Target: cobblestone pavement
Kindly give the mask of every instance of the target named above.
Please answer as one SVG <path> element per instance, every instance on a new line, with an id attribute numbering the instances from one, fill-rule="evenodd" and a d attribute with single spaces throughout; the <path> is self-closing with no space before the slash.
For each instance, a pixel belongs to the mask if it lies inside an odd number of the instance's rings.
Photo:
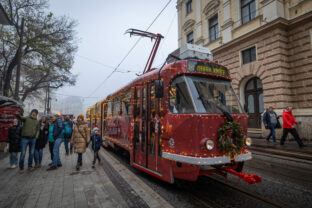
<path id="1" fill-rule="evenodd" d="M 46 171 L 50 162 L 50 155 L 47 147 L 44 152 L 42 167 L 30 173 L 26 168 L 23 174 L 18 173 L 18 169 L 9 169 L 9 157 L 0 158 L 0 208 L 8 208 L 23 207 L 27 208 L 66 207 L 66 208 L 75 207 L 80 208 L 113 207 L 171 207 L 161 197 L 150 189 L 142 188 L 142 182 L 133 175 L 131 187 L 124 177 L 120 177 L 119 173 L 128 174 L 124 171 L 122 171 L 118 164 L 110 165 L 107 160 L 103 161 L 101 165 L 97 164 L 95 169 L 91 168 L 93 154 L 89 148 L 83 156 L 83 165 L 79 171 L 75 170 L 77 158 L 76 153 L 65 157 L 65 151 L 62 143 L 61 150 L 61 159 L 63 166 L 53 171 Z M 119 181 L 124 181 L 123 187 L 120 187 L 113 181 L 114 177 L 117 177 Z M 125 190 L 130 190 L 130 193 L 121 192 L 121 188 Z M 24 161 L 27 168 L 26 162 L 28 158 L 27 154 Z M 113 176 L 107 171 L 108 166 Z M 114 170 L 118 167 L 118 171 Z M 130 197 L 133 200 L 129 201 Z"/>

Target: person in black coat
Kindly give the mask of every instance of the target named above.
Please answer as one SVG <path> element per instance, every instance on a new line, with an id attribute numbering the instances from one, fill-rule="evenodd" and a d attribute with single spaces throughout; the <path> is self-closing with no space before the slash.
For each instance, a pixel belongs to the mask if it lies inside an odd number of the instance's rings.
<path id="1" fill-rule="evenodd" d="M 40 130 L 39 135 L 36 141 L 34 156 L 35 162 L 35 168 L 40 168 L 41 166 L 42 159 L 43 153 L 43 149 L 46 145 L 48 140 L 49 126 L 48 122 L 46 117 L 42 117 L 40 121 Z"/>
<path id="2" fill-rule="evenodd" d="M 7 142 L 9 146 L 10 158 L 10 168 L 15 168 L 17 167 L 18 157 L 18 152 L 22 151 L 21 150 L 21 132 L 22 128 L 19 124 L 18 120 L 16 119 L 14 119 L 13 124 L 13 126 L 9 128 Z"/>

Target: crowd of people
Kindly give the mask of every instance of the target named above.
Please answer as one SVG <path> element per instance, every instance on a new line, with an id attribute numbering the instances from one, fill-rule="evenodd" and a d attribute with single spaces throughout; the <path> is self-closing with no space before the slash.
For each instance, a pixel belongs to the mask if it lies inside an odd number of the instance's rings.
<path id="1" fill-rule="evenodd" d="M 82 165 L 82 160 L 83 152 L 84 154 L 91 140 L 92 144 L 92 148 L 94 152 L 94 159 L 92 164 L 92 168 L 95 168 L 96 160 L 100 163 L 101 161 L 98 155 L 98 152 L 102 145 L 102 138 L 99 134 L 99 128 L 94 128 L 90 137 L 90 132 L 87 124 L 84 120 L 84 115 L 79 115 L 75 121 L 67 115 L 63 118 L 61 114 L 57 114 L 52 116 L 42 116 L 38 121 L 38 110 L 33 109 L 29 116 L 23 117 L 20 112 L 18 112 L 13 122 L 13 126 L 9 129 L 7 141 L 8 145 L 8 150 L 10 153 L 10 168 L 14 168 L 19 167 L 19 173 L 24 173 L 24 160 L 28 146 L 28 170 L 31 171 L 42 167 L 43 150 L 48 143 L 51 161 L 49 164 L 48 172 L 56 169 L 62 167 L 62 163 L 60 155 L 60 145 L 64 142 L 66 156 L 73 153 L 73 152 L 78 154 L 76 169 L 79 170 Z M 20 151 L 19 164 L 18 161 L 18 154 Z M 35 162 L 33 167 L 33 161 Z"/>

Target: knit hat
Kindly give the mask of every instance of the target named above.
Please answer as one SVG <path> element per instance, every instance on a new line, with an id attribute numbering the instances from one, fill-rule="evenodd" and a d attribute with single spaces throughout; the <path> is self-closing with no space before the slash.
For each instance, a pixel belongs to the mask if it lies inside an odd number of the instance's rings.
<path id="1" fill-rule="evenodd" d="M 84 120 L 84 116 L 85 115 L 82 114 L 78 115 L 77 119 L 80 118 L 83 120 Z"/>
<path id="2" fill-rule="evenodd" d="M 99 131 L 99 128 L 95 127 L 94 129 L 93 127 L 93 132 L 98 131 Z"/>
<path id="3" fill-rule="evenodd" d="M 38 110 L 36 109 L 32 109 L 31 111 L 31 115 L 34 111 L 37 115 L 38 114 Z"/>

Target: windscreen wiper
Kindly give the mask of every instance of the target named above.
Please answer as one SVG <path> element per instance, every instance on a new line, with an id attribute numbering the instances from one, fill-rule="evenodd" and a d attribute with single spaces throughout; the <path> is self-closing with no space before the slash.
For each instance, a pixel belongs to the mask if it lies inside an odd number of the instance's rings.
<path id="1" fill-rule="evenodd" d="M 213 104 L 220 110 L 227 119 L 229 122 L 233 122 L 234 120 L 233 118 L 228 111 L 225 110 L 219 106 L 214 102 L 212 102 L 206 99 L 201 95 L 199 95 L 198 99 L 199 99 L 208 104 L 208 105 Z"/>

